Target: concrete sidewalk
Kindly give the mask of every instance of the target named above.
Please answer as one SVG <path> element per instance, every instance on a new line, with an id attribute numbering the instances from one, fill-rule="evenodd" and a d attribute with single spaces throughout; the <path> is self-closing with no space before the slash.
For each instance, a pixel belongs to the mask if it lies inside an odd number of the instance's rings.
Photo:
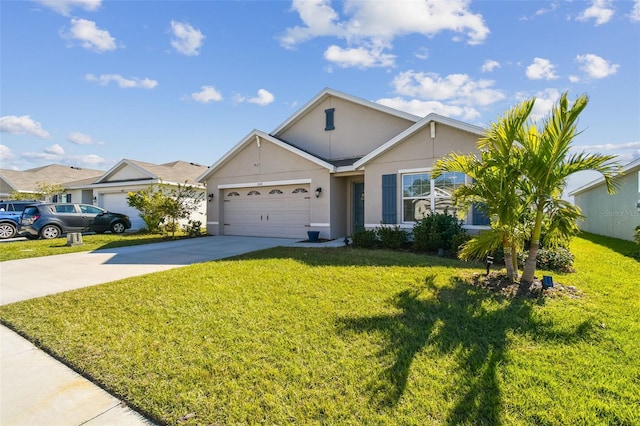
<path id="1" fill-rule="evenodd" d="M 344 245 L 341 239 L 323 243 L 301 243 L 291 239 L 216 236 L 61 255 L 11 261 L 0 262 L 0 305 L 108 282 L 120 279 L 228 257 L 258 250 L 279 246 L 308 247 L 338 247 Z M 129 408 L 102 389 L 37 348 L 32 344 L 4 326 L 0 326 L 0 426 L 52 425 L 56 426 L 149 425 L 154 424 Z"/>

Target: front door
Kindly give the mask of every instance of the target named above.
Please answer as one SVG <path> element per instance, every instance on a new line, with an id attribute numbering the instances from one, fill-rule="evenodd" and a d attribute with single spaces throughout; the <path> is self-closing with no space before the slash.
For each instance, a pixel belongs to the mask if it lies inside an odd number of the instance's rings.
<path id="1" fill-rule="evenodd" d="M 353 232 L 364 230 L 364 182 L 358 182 L 353 184 L 353 198 L 352 202 L 353 210 L 353 219 L 352 228 Z"/>

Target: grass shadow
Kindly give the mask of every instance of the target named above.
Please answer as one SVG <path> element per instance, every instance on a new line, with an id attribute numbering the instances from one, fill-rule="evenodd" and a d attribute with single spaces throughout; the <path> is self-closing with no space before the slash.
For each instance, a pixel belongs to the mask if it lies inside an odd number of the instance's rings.
<path id="1" fill-rule="evenodd" d="M 481 263 L 473 262 L 464 262 L 460 260 L 410 252 L 379 249 L 362 249 L 350 247 L 329 248 L 276 247 L 227 258 L 225 260 L 291 259 L 311 266 L 395 266 L 414 267 L 437 266 L 465 269 L 477 269 L 483 267 Z"/>
<path id="2" fill-rule="evenodd" d="M 615 252 L 624 256 L 629 257 L 638 261 L 640 256 L 640 246 L 634 242 L 590 233 L 584 232 L 580 232 L 579 237 L 593 243 L 607 248 Z"/>
<path id="3" fill-rule="evenodd" d="M 536 340 L 552 340 L 565 343 L 581 338 L 591 333 L 595 325 L 588 321 L 581 323 L 570 333 L 553 330 L 553 324 L 535 318 L 532 311 L 537 299 L 517 298 L 509 299 L 472 286 L 456 278 L 452 278 L 449 286 L 439 287 L 434 284 L 435 276 L 427 276 L 422 287 L 402 290 L 389 303 L 398 310 L 397 314 L 367 317 L 344 317 L 337 322 L 341 333 L 382 334 L 387 343 L 378 354 L 382 365 L 389 365 L 373 379 L 370 387 L 372 403 L 377 405 L 382 410 L 395 407 L 405 391 L 412 363 L 416 355 L 427 349 L 440 355 L 451 355 L 455 359 L 457 377 L 452 382 L 454 387 L 448 395 L 459 395 L 446 418 L 446 424 L 502 424 L 503 397 L 500 387 L 500 371 L 509 360 L 508 348 L 510 333 L 525 334 Z M 491 308 L 487 308 L 486 299 L 492 299 Z"/>

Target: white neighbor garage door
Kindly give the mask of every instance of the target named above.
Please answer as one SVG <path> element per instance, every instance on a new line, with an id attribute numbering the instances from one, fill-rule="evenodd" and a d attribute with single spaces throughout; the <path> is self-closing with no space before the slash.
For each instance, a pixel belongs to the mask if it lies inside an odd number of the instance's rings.
<path id="1" fill-rule="evenodd" d="M 224 194 L 224 235 L 230 235 L 297 238 L 307 238 L 310 221 L 310 195 L 309 184 L 305 185 L 290 185 L 225 189 Z"/>
<path id="2" fill-rule="evenodd" d="M 100 207 L 115 213 L 121 213 L 129 216 L 132 224 L 131 230 L 137 230 L 146 227 L 145 223 L 139 215 L 139 211 L 136 209 L 129 206 L 127 200 L 127 193 L 106 193 L 101 196 L 102 201 Z"/>

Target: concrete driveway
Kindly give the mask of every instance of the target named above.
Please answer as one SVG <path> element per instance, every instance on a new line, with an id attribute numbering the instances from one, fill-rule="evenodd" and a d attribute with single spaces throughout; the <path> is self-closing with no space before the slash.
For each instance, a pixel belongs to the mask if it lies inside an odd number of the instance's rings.
<path id="1" fill-rule="evenodd" d="M 180 240 L 86 252 L 0 262 L 0 305 L 108 282 L 120 279 L 228 257 L 262 249 L 292 244 L 299 240 L 290 239 L 222 236 Z"/>
<path id="2" fill-rule="evenodd" d="M 0 305 L 125 278 L 228 257 L 271 247 L 294 244 L 297 240 L 288 239 L 216 236 L 78 253 L 10 261 L 0 263 Z M 0 424 L 30 426 L 43 424 L 61 426 L 148 425 L 152 423 L 91 382 L 52 358 L 6 327 L 0 325 Z"/>

